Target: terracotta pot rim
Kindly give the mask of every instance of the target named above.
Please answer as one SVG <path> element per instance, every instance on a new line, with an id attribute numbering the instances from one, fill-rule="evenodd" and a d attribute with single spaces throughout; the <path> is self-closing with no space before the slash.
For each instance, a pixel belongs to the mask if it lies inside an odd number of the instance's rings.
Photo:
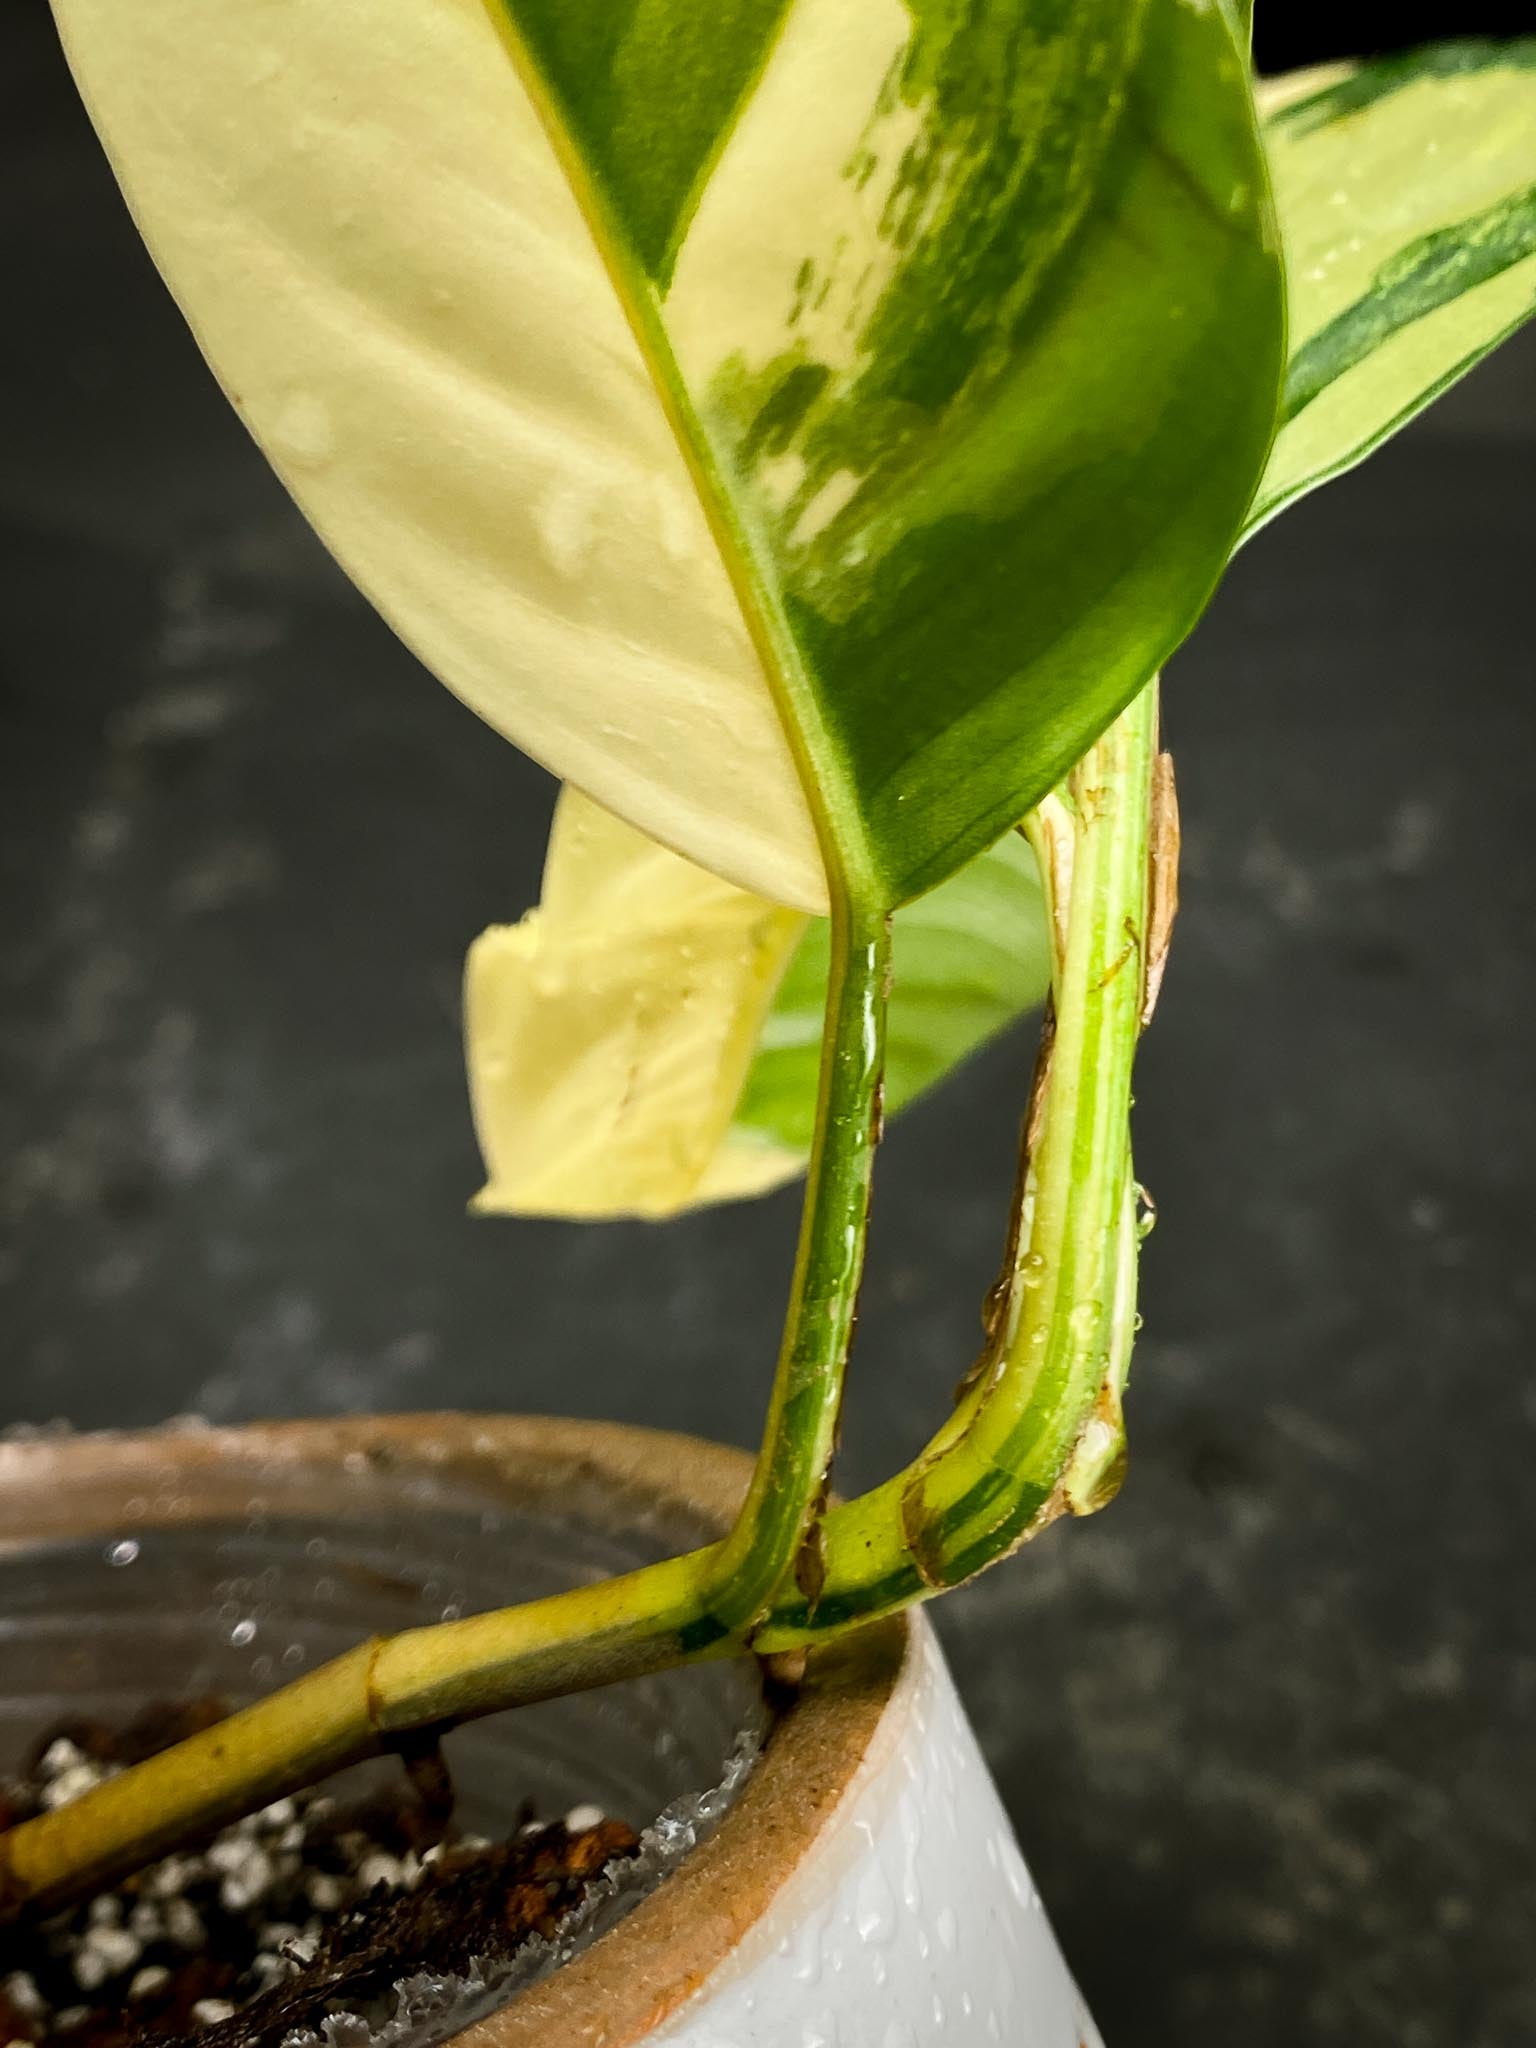
<path id="1" fill-rule="evenodd" d="M 846 1797 L 897 1698 L 906 1670 L 910 1629 L 898 1618 L 813 1654 L 797 1696 L 777 1714 L 760 1762 L 716 1831 L 612 1929 L 543 1981 L 453 2038 L 468 2048 L 542 2048 L 551 2041 L 616 2048 L 642 2041 L 715 1973 L 793 1875 Z M 79 1532 L 82 1522 L 49 1515 L 47 1503 L 68 1498 L 48 1487 L 48 1478 L 129 1482 L 149 1457 L 190 1485 L 199 1471 L 234 1459 L 320 1466 L 360 1453 L 372 1462 L 464 1473 L 508 1490 L 510 1497 L 568 1499 L 578 1487 L 654 1512 L 684 1516 L 723 1535 L 752 1469 L 746 1454 L 691 1437 L 633 1426 L 542 1417 L 427 1413 L 257 1423 L 229 1428 L 173 1424 L 159 1430 L 52 1436 L 0 1444 L 0 1492 L 11 1512 L 0 1515 L 6 1537 Z M 35 1505 L 42 1524 L 14 1514 L 18 1490 Z"/>

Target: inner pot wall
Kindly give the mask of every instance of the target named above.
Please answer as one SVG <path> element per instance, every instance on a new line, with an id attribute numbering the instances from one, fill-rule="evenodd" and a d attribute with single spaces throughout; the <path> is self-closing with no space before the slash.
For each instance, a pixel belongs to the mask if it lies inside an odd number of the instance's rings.
<path id="1" fill-rule="evenodd" d="M 71 1712 L 123 1720 L 148 1698 L 213 1693 L 239 1704 L 342 1653 L 363 1639 L 537 1597 L 633 1568 L 715 1535 L 714 1522 L 682 1503 L 611 1485 L 599 1470 L 557 1461 L 570 1484 L 556 1491 L 517 1469 L 495 1427 L 464 1440 L 460 1431 L 425 1431 L 407 1443 L 376 1435 L 334 1457 L 308 1433 L 169 1434 L 63 1445 L 20 1455 L 35 1481 L 4 1486 L 0 1531 L 24 1541 L 0 1563 L 0 1604 L 8 1651 L 0 1723 L 0 1756 L 12 1761 L 46 1725 Z M 742 1731 L 763 1732 L 762 1694 L 750 1662 L 692 1667 L 537 1705 L 455 1730 L 447 1744 L 468 1827 L 488 1833 L 510 1830 L 525 1799 L 550 1818 L 587 1799 L 640 1828 L 671 1801 L 714 1785 Z"/>

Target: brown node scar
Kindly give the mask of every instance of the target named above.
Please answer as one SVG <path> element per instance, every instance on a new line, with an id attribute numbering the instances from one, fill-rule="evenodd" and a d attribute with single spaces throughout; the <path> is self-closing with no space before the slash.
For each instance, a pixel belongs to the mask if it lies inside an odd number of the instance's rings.
<path id="1" fill-rule="evenodd" d="M 827 1502 L 827 1487 L 824 1481 L 810 1522 L 795 1559 L 793 1573 L 797 1589 L 813 1614 L 826 1582 L 826 1571 L 823 1523 Z"/>
<path id="2" fill-rule="evenodd" d="M 1153 769 L 1150 817 L 1146 972 L 1139 1026 L 1144 1030 L 1154 1014 L 1162 983 L 1178 905 L 1178 875 L 1181 834 L 1173 760 L 1168 752 L 1158 754 Z"/>

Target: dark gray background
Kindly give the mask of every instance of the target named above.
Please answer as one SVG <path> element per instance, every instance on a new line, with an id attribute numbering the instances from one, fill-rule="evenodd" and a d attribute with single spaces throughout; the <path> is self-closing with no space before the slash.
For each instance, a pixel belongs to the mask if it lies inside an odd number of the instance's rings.
<path id="1" fill-rule="evenodd" d="M 1250 2048 L 1516 2048 L 1536 2040 L 1533 1510 L 1533 938 L 1531 585 L 1536 351 L 1511 350 L 1371 467 L 1290 515 L 1243 558 L 1169 683 L 1187 826 L 1186 910 L 1164 1006 L 1140 1071 L 1139 1161 L 1160 1202 L 1132 1400 L 1133 1475 L 1121 1502 L 944 1604 L 939 1626 L 1064 1940 L 1114 2048 L 1222 2040 Z M 135 242 L 35 7 L 0 22 L 5 431 L 0 449 L 0 1059 L 2 1418 L 110 1424 L 445 1404 L 618 1416 L 749 1442 L 763 1402 L 794 1232 L 794 1194 L 656 1229 L 468 1222 L 476 1179 L 455 1020 L 465 944 L 532 897 L 552 786 L 419 670 L 330 566 L 228 414 Z M 843 1482 L 868 1483 L 916 1447 L 969 1353 L 1000 1227 L 1029 1050 L 1020 1033 L 894 1127 L 883 1163 Z"/>

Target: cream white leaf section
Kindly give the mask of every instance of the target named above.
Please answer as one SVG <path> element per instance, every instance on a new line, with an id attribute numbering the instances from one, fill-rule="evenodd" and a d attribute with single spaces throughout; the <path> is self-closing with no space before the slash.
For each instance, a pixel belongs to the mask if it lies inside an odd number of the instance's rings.
<path id="1" fill-rule="evenodd" d="M 761 1194 L 803 1173 L 813 1140 L 829 961 L 828 927 L 718 881 L 566 790 L 557 811 L 540 906 L 517 926 L 491 929 L 471 949 L 466 984 L 467 1050 L 476 1120 L 489 1177 L 479 1210 L 579 1217 L 664 1216 L 689 1207 Z M 1020 835 L 1012 833 L 895 916 L 895 979 L 887 1027 L 885 1106 L 893 1115 L 1044 997 L 1050 981 L 1050 949 L 1036 860 Z"/>
<path id="2" fill-rule="evenodd" d="M 825 905 L 824 865 L 790 748 L 695 488 L 601 258 L 529 98 L 480 0 L 58 0 L 68 57 L 143 233 L 224 386 L 304 511 L 352 577 L 416 653 L 475 711 L 569 781 L 713 870 L 814 909 Z"/>
<path id="3" fill-rule="evenodd" d="M 732 886 L 663 848 L 570 789 L 561 797 L 549 850 L 541 905 L 516 926 L 491 928 L 470 949 L 465 984 L 466 1041 L 473 1110 L 489 1180 L 474 1206 L 483 1212 L 572 1216 L 664 1216 L 699 1201 L 755 1192 L 797 1169 L 797 1155 L 780 1161 L 771 1142 L 747 1138 L 721 1149 L 778 980 L 806 924 L 804 916 Z"/>
<path id="4" fill-rule="evenodd" d="M 680 366 L 693 389 L 705 392 L 728 365 L 747 378 L 761 377 L 790 346 L 834 380 L 848 379 L 865 365 L 863 335 L 899 263 L 900 249 L 878 229 L 892 207 L 904 164 L 924 140 L 927 110 L 888 89 L 912 36 L 912 15 L 902 0 L 870 0 L 856 9 L 827 6 L 824 0 L 794 0 L 760 81 L 736 123 L 716 173 L 704 187 L 682 243 L 667 298 L 667 319 Z M 809 272 L 823 281 L 813 295 L 803 280 Z M 849 178 L 848 165 L 862 157 L 860 177 Z M 849 497 L 861 479 L 844 471 Z M 804 474 L 792 468 L 797 491 Z"/>

